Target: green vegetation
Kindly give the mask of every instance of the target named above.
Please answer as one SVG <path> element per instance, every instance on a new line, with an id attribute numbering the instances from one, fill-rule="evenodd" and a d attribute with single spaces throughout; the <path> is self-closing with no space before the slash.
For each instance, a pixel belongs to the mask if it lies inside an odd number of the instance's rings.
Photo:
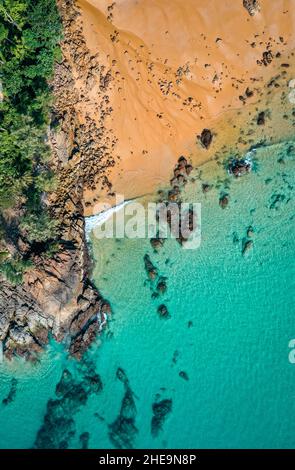
<path id="1" fill-rule="evenodd" d="M 39 214 L 31 213 L 25 216 L 21 221 L 20 227 L 27 233 L 27 239 L 31 242 L 36 242 L 41 243 L 51 239 L 54 239 L 56 235 L 57 221 L 50 218 L 47 212 L 44 211 Z"/>
<path id="2" fill-rule="evenodd" d="M 47 144 L 47 135 L 49 127 L 51 96 L 49 82 L 53 75 L 54 63 L 61 56 L 58 45 L 61 35 L 61 24 L 55 0 L 0 0 L 0 215 L 9 209 L 21 208 L 25 218 L 20 222 L 20 229 L 25 230 L 29 242 L 43 242 L 56 237 L 56 223 L 52 222 L 42 203 L 42 194 L 51 189 L 53 176 L 48 164 L 49 148 Z M 18 275 L 22 270 L 18 267 L 19 260 L 14 260 L 14 268 Z M 10 270 L 6 265 L 6 271 Z"/>
<path id="3" fill-rule="evenodd" d="M 0 264 L 0 271 L 11 284 L 15 285 L 19 285 L 22 281 L 24 272 L 28 270 L 32 265 L 31 260 L 25 260 L 20 257 L 16 257 L 9 259 L 7 259 Z"/>

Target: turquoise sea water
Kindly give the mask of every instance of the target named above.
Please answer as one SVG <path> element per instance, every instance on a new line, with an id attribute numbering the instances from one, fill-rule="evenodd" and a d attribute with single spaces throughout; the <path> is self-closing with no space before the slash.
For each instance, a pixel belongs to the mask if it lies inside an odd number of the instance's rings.
<path id="1" fill-rule="evenodd" d="M 255 158 L 256 171 L 239 179 L 229 177 L 223 167 L 214 162 L 203 166 L 183 197 L 202 203 L 202 244 L 198 250 L 184 250 L 173 240 L 167 241 L 159 253 L 154 252 L 148 240 L 93 240 L 92 249 L 95 263 L 93 276 L 103 295 L 111 301 L 113 314 L 107 330 L 90 353 L 88 359 L 102 380 L 102 391 L 90 395 L 77 406 L 75 398 L 67 401 L 65 414 L 72 419 L 73 436 L 67 437 L 68 447 L 81 448 L 80 434 L 89 432 L 88 446 L 92 448 L 113 448 L 115 431 L 109 427 L 121 415 L 121 434 L 133 447 L 204 448 L 295 448 L 294 420 L 295 416 L 295 365 L 289 362 L 289 341 L 295 337 L 295 312 L 294 308 L 295 266 L 294 262 L 295 232 L 294 178 L 295 174 L 295 144 L 285 143 L 258 149 Z M 43 421 L 49 399 L 56 398 L 55 389 L 64 369 L 68 368 L 81 383 L 85 383 L 85 371 L 73 360 L 68 360 L 60 345 L 52 344 L 39 365 L 33 366 L 22 364 L 0 365 L 0 399 L 8 397 L 12 376 L 18 379 L 12 401 L 8 405 L 0 404 L 0 448 L 32 447 Z M 152 298 L 154 286 L 148 281 L 143 259 L 147 253 L 161 275 L 166 277 L 168 289 L 160 298 Z M 170 400 L 171 410 L 164 418 L 156 437 L 151 432 L 152 404 L 165 399 Z M 253 246 L 243 257 L 241 251 L 251 225 Z M 158 317 L 157 308 L 162 302 L 167 306 L 171 317 L 165 320 Z M 218 202 L 223 191 L 230 195 L 227 209 L 220 209 Z M 125 384 L 115 376 L 119 367 L 125 372 Z M 202 183 L 212 184 L 212 189 L 204 195 L 201 189 Z M 122 424 L 122 417 L 130 424 Z M 47 431 L 54 434 L 54 428 Z"/>

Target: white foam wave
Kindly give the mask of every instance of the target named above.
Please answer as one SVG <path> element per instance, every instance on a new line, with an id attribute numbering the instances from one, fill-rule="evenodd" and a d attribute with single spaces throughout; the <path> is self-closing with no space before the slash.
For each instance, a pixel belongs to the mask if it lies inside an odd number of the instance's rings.
<path id="1" fill-rule="evenodd" d="M 120 211 L 126 205 L 131 202 L 129 199 L 128 201 L 124 201 L 118 205 L 110 208 L 96 215 L 90 216 L 85 218 L 85 234 L 87 242 L 89 242 L 90 241 L 91 233 L 94 229 L 102 225 L 111 217 L 116 213 Z"/>

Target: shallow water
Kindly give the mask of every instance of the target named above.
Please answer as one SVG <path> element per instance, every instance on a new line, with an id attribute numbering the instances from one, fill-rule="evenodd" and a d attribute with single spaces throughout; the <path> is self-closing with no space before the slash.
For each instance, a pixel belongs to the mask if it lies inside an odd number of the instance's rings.
<path id="1" fill-rule="evenodd" d="M 294 204 L 295 147 L 290 142 L 258 149 L 255 156 L 255 171 L 239 179 L 229 177 L 223 167 L 215 162 L 204 165 L 193 182 L 188 187 L 184 198 L 202 203 L 202 244 L 198 250 L 184 250 L 173 240 L 166 241 L 160 252 L 155 254 L 148 240 L 93 240 L 92 248 L 95 264 L 93 276 L 102 293 L 112 303 L 113 313 L 108 329 L 89 355 L 103 383 L 103 391 L 89 396 L 86 404 L 69 411 L 74 422 L 76 431 L 67 444 L 74 448 L 82 446 L 78 437 L 84 432 L 89 432 L 89 447 L 98 448 L 113 447 L 108 428 L 119 415 L 124 394 L 128 391 L 133 402 L 122 414 L 132 419 L 133 427 L 126 430 L 128 442 L 136 448 L 155 447 L 179 448 L 226 447 L 295 448 L 293 425 L 295 415 L 295 365 L 289 362 L 289 341 L 295 337 L 294 300 L 295 275 L 294 252 L 295 241 Z M 0 400 L 8 395 L 12 375 L 18 379 L 15 396 L 9 405 L 0 405 L 0 447 L 32 447 L 42 424 L 48 400 L 55 397 L 55 387 L 65 366 L 83 381 L 83 375 L 73 360 L 68 361 L 60 345 L 53 344 L 38 366 L 0 365 Z M 154 287 L 147 279 L 143 259 L 146 252 L 167 281 L 168 291 L 158 299 L 152 298 Z M 156 437 L 151 434 L 152 406 L 155 400 L 172 399 L 172 410 L 166 416 Z M 242 249 L 249 226 L 253 226 L 253 247 L 243 257 Z M 230 202 L 225 210 L 219 207 L 218 200 L 223 191 L 229 194 Z M 167 306 L 171 317 L 166 320 L 159 317 L 157 307 L 163 303 Z M 123 369 L 128 379 L 127 385 L 115 377 L 118 367 Z M 214 187 L 204 195 L 201 189 L 203 181 Z"/>

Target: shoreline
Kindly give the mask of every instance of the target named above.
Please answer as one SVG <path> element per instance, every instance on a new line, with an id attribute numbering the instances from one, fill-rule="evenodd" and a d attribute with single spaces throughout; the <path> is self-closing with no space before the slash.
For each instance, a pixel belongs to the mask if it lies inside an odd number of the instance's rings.
<path id="1" fill-rule="evenodd" d="M 152 194 L 159 185 L 168 182 L 171 169 L 181 154 L 192 160 L 193 165 L 201 164 L 211 158 L 225 146 L 236 146 L 243 150 L 244 134 L 260 111 L 268 109 L 269 91 L 274 95 L 284 93 L 287 87 L 284 77 L 286 73 L 291 77 L 295 74 L 294 61 L 289 53 L 294 50 L 295 43 L 292 33 L 292 17 L 287 19 L 281 10 L 270 8 L 269 3 L 262 1 L 259 13 L 251 17 L 242 4 L 229 5 L 212 2 L 205 7 L 203 0 L 199 1 L 198 8 L 189 0 L 183 10 L 179 6 L 179 0 L 171 1 L 165 17 L 166 0 L 140 1 L 135 4 L 118 2 L 108 10 L 106 0 L 82 0 L 77 2 L 80 11 L 79 24 L 89 51 L 98 57 L 108 76 L 108 84 L 105 91 L 109 102 L 110 113 L 106 115 L 105 127 L 113 146 L 107 150 L 116 163 L 105 170 L 109 185 L 105 188 L 96 179 L 95 188 L 84 187 L 85 210 L 88 216 L 96 202 L 110 198 L 112 193 L 124 193 L 126 199 L 135 196 L 141 191 Z M 86 103 L 78 108 L 81 118 L 86 114 L 98 122 L 100 114 L 97 109 L 99 92 L 99 87 L 93 75 L 88 91 L 86 83 L 79 82 L 89 97 Z M 203 150 L 196 137 L 206 128 L 218 133 L 209 150 Z M 225 32 L 216 15 L 217 11 L 226 18 L 236 18 Z M 181 69 L 182 52 L 178 44 L 181 34 L 185 45 L 187 70 Z M 278 126 L 267 121 L 264 129 L 257 130 L 256 140 L 260 139 L 261 133 L 271 133 Z M 257 64 L 266 49 L 272 57 L 267 64 Z M 176 26 L 182 20 L 187 29 L 179 31 Z M 267 35 L 274 22 L 277 28 L 275 34 Z M 284 61 L 291 66 L 287 69 L 280 69 Z M 237 120 L 240 124 L 234 129 L 231 123 Z M 223 40 L 215 42 L 217 33 Z M 142 24 L 144 14 L 146 25 Z M 214 81 L 216 73 L 220 78 Z M 247 117 L 248 110 L 253 113 Z M 271 87 L 266 86 L 273 81 Z M 177 20 L 175 10 L 179 16 Z"/>
<path id="2" fill-rule="evenodd" d="M 292 33 L 292 16 L 288 17 L 279 9 L 275 12 L 261 0 L 261 12 L 251 17 L 242 5 L 225 3 L 225 17 L 235 15 L 241 22 L 241 34 L 235 42 L 239 21 L 225 31 L 216 14 L 206 12 L 205 0 L 200 0 L 200 10 L 193 9 L 194 2 L 189 0 L 181 18 L 188 24 L 185 32 L 174 27 L 173 12 L 181 0 L 173 0 L 172 16 L 164 20 L 161 15 L 167 0 L 140 1 L 125 11 L 121 1 L 107 14 L 105 0 L 57 0 L 64 28 L 64 38 L 61 44 L 63 59 L 56 64 L 52 87 L 55 98 L 52 117 L 60 126 L 50 128 L 49 137 L 52 152 L 50 164 L 59 179 L 57 190 L 48 196 L 48 203 L 61 227 L 61 248 L 52 260 L 36 258 L 36 267 L 25 275 L 24 285 L 16 290 L 6 283 L 3 304 L 12 299 L 6 308 L 4 353 L 11 357 L 15 354 L 31 357 L 31 352 L 41 351 L 47 343 L 49 331 L 60 340 L 71 337 L 70 353 L 80 357 L 94 339 L 99 328 L 97 312 L 101 312 L 101 322 L 111 307 L 90 280 L 92 266 L 84 231 L 85 218 L 92 215 L 97 203 L 113 201 L 115 194 L 122 193 L 127 200 L 144 193 L 153 195 L 160 189 L 167 189 L 179 157 L 183 155 L 195 170 L 206 163 L 245 153 L 251 146 L 292 136 L 295 125 L 295 111 L 288 100 L 289 84 L 295 73 L 294 51 L 295 43 Z M 8 327 L 15 307 L 21 311 L 22 320 L 17 329 Z M 179 43 L 179 35 L 184 34 L 187 47 L 186 67 L 178 63 L 183 54 Z M 211 133 L 210 143 L 203 146 L 198 137 L 206 130 Z M 146 28 L 138 29 L 146 8 L 150 16 Z M 270 37 L 260 30 L 272 29 L 273 24 L 277 25 L 276 33 Z M 218 64 L 222 64 L 217 81 L 212 78 L 212 70 L 217 73 Z M 216 31 L 221 31 L 226 40 L 216 40 Z M 22 311 L 23 298 L 30 307 Z M 249 41 L 257 34 L 255 48 Z M 266 51 L 265 63 L 257 63 Z M 195 36 L 196 24 L 202 32 Z M 246 56 L 238 61 L 238 54 Z M 283 24 L 284 34 L 279 30 Z M 29 320 L 31 329 L 26 326 Z"/>

